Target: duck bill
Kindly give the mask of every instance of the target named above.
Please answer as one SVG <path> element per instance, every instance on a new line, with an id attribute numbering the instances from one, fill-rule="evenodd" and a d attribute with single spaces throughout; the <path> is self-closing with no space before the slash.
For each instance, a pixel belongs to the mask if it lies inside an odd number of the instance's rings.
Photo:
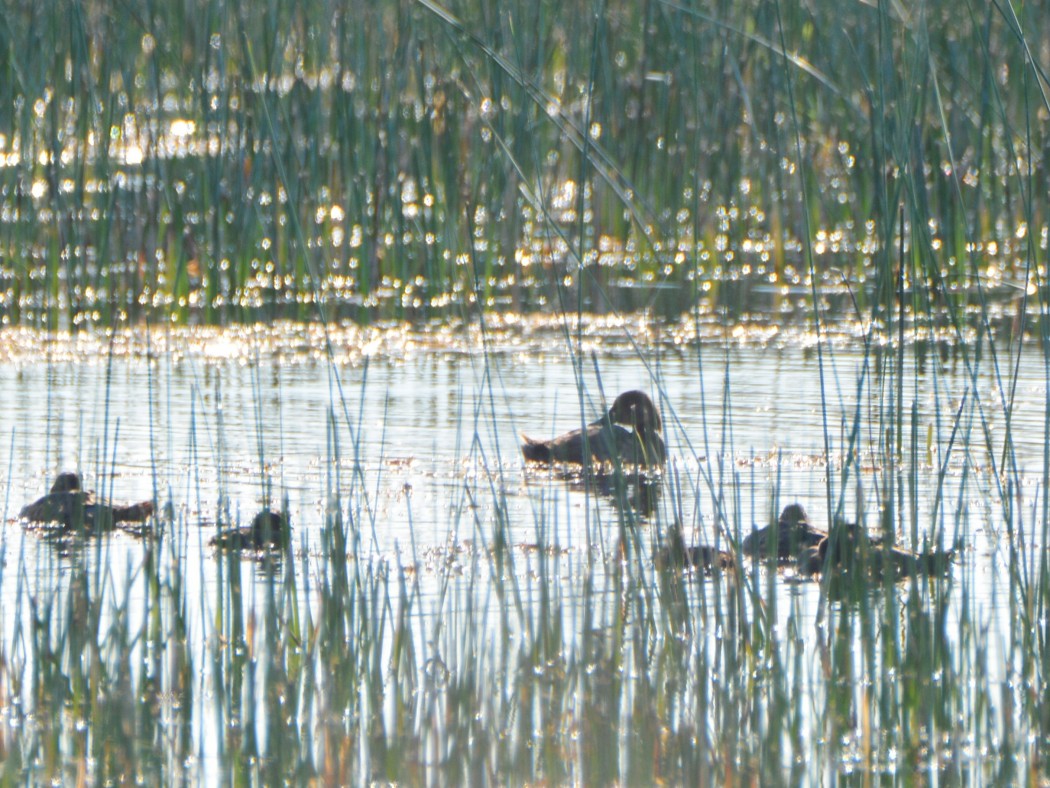
<path id="1" fill-rule="evenodd" d="M 601 428 L 614 423 L 611 410 L 586 426 L 588 430 L 594 428 Z"/>

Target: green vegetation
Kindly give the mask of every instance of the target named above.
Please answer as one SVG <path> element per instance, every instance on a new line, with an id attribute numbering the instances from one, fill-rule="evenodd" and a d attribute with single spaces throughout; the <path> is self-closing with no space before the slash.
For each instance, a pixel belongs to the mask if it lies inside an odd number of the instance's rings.
<path id="1" fill-rule="evenodd" d="M 330 408 L 316 522 L 299 521 L 286 554 L 264 560 L 198 549 L 186 505 L 214 484 L 221 522 L 238 519 L 227 509 L 222 378 L 191 384 L 186 474 L 154 468 L 159 518 L 121 566 L 112 537 L 57 546 L 30 535 L 0 566 L 17 590 L 0 612 L 0 781 L 122 783 L 220 778 L 229 783 L 559 783 L 1046 782 L 1050 732 L 1050 448 L 1036 465 L 1017 445 L 1049 441 L 1050 415 L 1016 424 L 1024 331 L 1037 333 L 1046 358 L 1047 139 L 1046 15 L 1038 5 L 837 5 L 535 2 L 225 3 L 220 1 L 68 3 L 8 2 L 0 26 L 0 321 L 42 331 L 115 327 L 109 352 L 141 325 L 411 320 L 480 325 L 472 356 L 482 381 L 460 415 L 459 475 L 435 504 L 449 518 L 447 542 L 378 547 L 380 481 L 389 468 L 362 453 L 362 439 L 382 421 L 364 410 L 368 365 L 344 375 L 325 331 Z M 500 420 L 525 416 L 490 343 L 494 311 L 561 315 L 581 404 L 598 398 L 584 345 L 584 313 L 638 311 L 689 321 L 706 340 L 711 312 L 722 343 L 739 324 L 776 324 L 795 314 L 814 339 L 818 476 L 828 514 L 848 513 L 906 546 L 957 545 L 962 556 L 948 577 L 800 583 L 740 555 L 741 537 L 798 493 L 740 462 L 733 383 L 743 372 L 711 341 L 667 342 L 684 323 L 655 320 L 667 334 L 627 343 L 677 440 L 655 509 L 647 515 L 632 479 L 582 491 L 584 507 L 558 506 L 565 479 L 532 476 L 526 499 L 516 447 L 493 441 Z M 653 559 L 673 521 L 699 526 L 738 563 L 712 577 L 661 570 Z M 269 505 L 289 492 L 271 473 L 272 397 L 254 377 L 256 455 L 247 460 Z M 686 433 L 664 376 L 670 352 L 696 362 L 703 431 Z M 111 479 L 121 418 L 110 410 L 108 369 L 98 486 Z M 850 322 L 858 362 L 847 372 L 826 327 Z M 580 545 L 551 539 L 571 513 Z M 150 371 L 150 408 L 172 407 Z M 724 373 L 718 391 L 704 390 L 705 369 Z M 975 559 L 977 521 L 990 532 Z M 72 419 L 48 398 L 48 419 Z"/>
<path id="2" fill-rule="evenodd" d="M 218 323 L 290 318 L 460 317 L 477 309 L 638 309 L 678 316 L 699 301 L 747 311 L 770 282 L 806 293 L 811 270 L 818 288 L 834 289 L 850 278 L 860 305 L 878 320 L 891 305 L 897 287 L 893 264 L 903 211 L 909 308 L 953 320 L 966 305 L 983 304 L 981 288 L 1025 287 L 1046 247 L 1046 73 L 1039 49 L 1050 25 L 1039 7 L 865 4 L 787 7 L 763 0 L 712 7 L 673 2 L 397 2 L 228 4 L 214 0 L 124 4 L 66 0 L 45 4 L 8 2 L 0 33 L 0 297 L 6 324 L 84 326 L 139 320 Z"/>
<path id="3" fill-rule="evenodd" d="M 408 449 L 381 434 L 363 373 L 352 367 L 340 376 L 361 382 L 333 403 L 318 476 L 286 476 L 270 452 L 288 439 L 261 413 L 242 414 L 260 456 L 229 458 L 259 475 L 257 496 L 275 507 L 296 483 L 298 497 L 321 504 L 297 508 L 292 541 L 283 557 L 258 558 L 202 548 L 203 541 L 232 515 L 222 500 L 236 398 L 221 369 L 207 375 L 226 406 L 172 427 L 188 437 L 188 468 L 156 470 L 163 513 L 141 543 L 126 536 L 53 543 L 29 533 L 3 565 L 4 607 L 0 657 L 5 781 L 225 779 L 232 782 L 480 781 L 621 783 L 778 782 L 826 778 L 1020 781 L 1045 777 L 1047 649 L 1041 622 L 1050 597 L 1043 524 L 1028 515 L 1044 500 L 1025 474 L 990 470 L 1004 437 L 981 430 L 982 417 L 1001 423 L 998 409 L 965 395 L 955 411 L 942 406 L 975 383 L 961 364 L 919 373 L 915 344 L 868 373 L 865 354 L 829 349 L 828 365 L 858 370 L 840 403 L 829 397 L 830 460 L 802 473 L 775 458 L 747 463 L 739 441 L 752 404 L 738 389 L 751 372 L 705 342 L 676 364 L 662 362 L 670 383 L 661 404 L 674 461 L 655 490 L 615 478 L 605 488 L 533 470 L 524 481 L 515 448 L 492 438 L 500 419 L 520 415 L 521 399 L 494 382 L 507 356 L 479 357 L 494 370 L 468 399 L 472 409 L 447 419 L 463 433 L 454 465 L 429 484 L 427 466 L 402 478 L 374 453 L 397 457 Z M 796 497 L 817 508 L 812 488 L 826 485 L 830 512 L 840 504 L 908 546 L 942 543 L 962 548 L 949 576 L 894 582 L 857 576 L 850 582 L 800 582 L 740 555 L 740 538 Z M 653 563 L 675 519 L 735 555 L 740 569 L 682 575 Z M 677 428 L 688 369 L 696 361 L 715 368 L 725 387 L 701 393 L 707 429 Z M 402 518 L 427 520 L 428 506 L 438 510 L 438 531 L 410 528 L 411 542 L 398 545 L 385 533 Z M 263 364 L 252 377 L 256 407 L 274 408 Z M 393 512 L 383 503 L 404 478 L 417 486 Z M 179 398 L 164 375 L 150 397 L 161 404 Z M 819 399 L 813 389 L 791 395 L 806 411 Z M 1017 435 L 1023 464 L 1033 457 L 1032 439 Z M 218 525 L 202 503 L 219 493 Z M 982 370 L 976 389 L 994 379 Z M 665 347 L 644 348 L 649 360 Z"/>

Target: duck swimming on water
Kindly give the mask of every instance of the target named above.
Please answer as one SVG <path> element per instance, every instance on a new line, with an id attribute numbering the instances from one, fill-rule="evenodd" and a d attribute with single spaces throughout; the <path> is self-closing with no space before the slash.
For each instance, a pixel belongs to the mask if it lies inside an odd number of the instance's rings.
<path id="1" fill-rule="evenodd" d="M 522 452 L 527 461 L 546 463 L 563 462 L 583 465 L 589 460 L 598 463 L 615 463 L 617 459 L 624 464 L 652 467 L 662 466 L 666 454 L 665 445 L 660 433 L 662 424 L 659 413 L 648 395 L 638 389 L 619 394 L 607 413 L 584 428 L 573 430 L 550 440 L 538 440 L 523 435 Z"/>
<path id="2" fill-rule="evenodd" d="M 727 571 L 736 567 L 735 557 L 731 553 L 708 545 L 685 545 L 681 522 L 676 519 L 667 530 L 667 543 L 653 554 L 654 564 L 658 570 L 665 571 L 680 572 L 694 568 L 706 574 L 713 574 L 720 570 Z"/>
<path id="3" fill-rule="evenodd" d="M 19 515 L 22 519 L 35 523 L 59 523 L 64 529 L 107 530 L 119 523 L 144 522 L 154 512 L 151 500 L 128 505 L 116 504 L 96 497 L 95 492 L 83 490 L 80 475 L 74 472 L 63 472 L 58 475 L 48 494 L 22 508 Z"/>
<path id="4" fill-rule="evenodd" d="M 743 540 L 742 549 L 745 554 L 761 557 L 773 556 L 779 561 L 786 561 L 794 559 L 800 551 L 816 545 L 827 536 L 827 532 L 817 528 L 810 523 L 807 512 L 801 504 L 793 503 L 784 507 L 775 525 L 768 526 L 754 531 Z"/>
<path id="5" fill-rule="evenodd" d="M 797 560 L 797 573 L 802 576 L 812 576 L 829 570 L 839 576 L 847 575 L 851 572 L 865 572 L 877 578 L 888 576 L 896 580 L 914 576 L 931 576 L 946 575 L 955 556 L 955 549 L 937 549 L 926 552 L 917 552 L 894 545 L 886 545 L 882 540 L 869 536 L 862 527 L 854 523 L 841 522 L 835 524 L 832 531 L 815 545 L 806 546 L 799 554 Z"/>
<path id="6" fill-rule="evenodd" d="M 219 549 L 235 551 L 246 550 L 264 550 L 283 547 L 287 542 L 289 534 L 287 519 L 282 513 L 267 509 L 255 515 L 250 526 L 227 530 L 217 535 L 210 540 L 209 544 Z"/>
<path id="7" fill-rule="evenodd" d="M 939 549 L 926 552 L 915 552 L 886 541 L 881 536 L 869 534 L 860 524 L 839 520 L 833 523 L 831 533 L 812 525 L 802 504 L 793 503 L 784 508 L 776 524 L 753 531 L 743 542 L 742 550 L 745 554 L 774 559 L 781 565 L 794 562 L 798 576 L 813 576 L 830 570 L 838 577 L 852 576 L 861 571 L 876 577 L 890 576 L 895 579 L 921 575 L 933 576 L 947 574 L 956 551 Z"/>

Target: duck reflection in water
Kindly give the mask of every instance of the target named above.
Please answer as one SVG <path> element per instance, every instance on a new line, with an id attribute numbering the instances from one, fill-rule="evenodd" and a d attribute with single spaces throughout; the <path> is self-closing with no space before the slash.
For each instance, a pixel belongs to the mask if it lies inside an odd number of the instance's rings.
<path id="1" fill-rule="evenodd" d="M 113 503 L 98 497 L 93 491 L 83 490 L 80 475 L 74 472 L 64 472 L 59 474 L 47 495 L 23 507 L 19 515 L 21 519 L 33 524 L 57 524 L 64 531 L 109 531 L 116 525 L 146 521 L 154 511 L 153 503 L 149 500 L 127 505 Z"/>

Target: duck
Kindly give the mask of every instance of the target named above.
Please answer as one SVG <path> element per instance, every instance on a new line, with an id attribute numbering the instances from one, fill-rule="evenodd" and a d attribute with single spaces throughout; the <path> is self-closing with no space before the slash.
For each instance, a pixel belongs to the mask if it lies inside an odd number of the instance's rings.
<path id="1" fill-rule="evenodd" d="M 233 551 L 279 549 L 287 544 L 289 527 L 286 516 L 282 513 L 266 509 L 256 514 L 249 526 L 231 529 L 221 532 L 210 540 L 209 544 L 219 549 Z"/>
<path id="2" fill-rule="evenodd" d="M 732 554 L 709 545 L 700 545 L 686 546 L 683 536 L 681 523 L 676 519 L 669 528 L 667 534 L 667 544 L 655 552 L 653 559 L 657 570 L 678 572 L 691 568 L 695 568 L 707 574 L 712 574 L 718 569 L 725 571 L 735 568 L 736 563 Z"/>
<path id="3" fill-rule="evenodd" d="M 646 467 L 659 467 L 663 465 L 666 453 L 664 441 L 661 435 L 662 423 L 659 413 L 649 396 L 640 390 L 630 390 L 617 396 L 608 412 L 584 428 L 571 431 L 549 440 L 539 440 L 523 435 L 522 452 L 526 461 L 549 464 L 558 462 L 583 465 L 590 461 L 602 464 L 615 464 L 617 460 L 622 464 Z"/>
<path id="4" fill-rule="evenodd" d="M 152 515 L 154 509 L 152 501 L 144 501 L 130 505 L 116 504 L 96 497 L 94 492 L 83 489 L 80 474 L 66 470 L 57 476 L 48 494 L 22 508 L 19 514 L 21 519 L 34 523 L 58 523 L 65 529 L 108 530 L 119 523 L 144 522 Z"/>
<path id="5" fill-rule="evenodd" d="M 784 507 L 776 524 L 755 530 L 743 540 L 742 549 L 745 554 L 760 557 L 776 557 L 779 562 L 789 561 L 796 558 L 800 552 L 817 545 L 828 536 L 827 532 L 813 526 L 810 522 L 805 508 L 799 503 L 793 503 Z"/>
<path id="6" fill-rule="evenodd" d="M 809 577 L 823 573 L 826 567 L 843 576 L 855 567 L 862 567 L 871 575 L 881 577 L 889 572 L 897 580 L 912 576 L 946 574 L 955 554 L 955 550 L 937 550 L 919 553 L 885 542 L 881 537 L 871 535 L 859 524 L 837 519 L 830 533 L 812 525 L 803 506 L 796 502 L 783 508 L 776 525 L 753 531 L 743 542 L 742 549 L 745 554 L 761 557 L 775 557 L 780 564 L 794 562 L 798 576 Z"/>
<path id="7" fill-rule="evenodd" d="M 800 576 L 807 577 L 823 573 L 826 568 L 840 574 L 859 569 L 865 570 L 874 577 L 884 577 L 888 574 L 896 580 L 917 576 L 934 576 L 947 574 L 956 551 L 939 549 L 921 553 L 894 545 L 886 545 L 876 538 L 872 538 L 859 526 L 853 523 L 842 523 L 835 526 L 834 531 L 815 545 L 806 546 L 799 554 L 797 561 L 797 572 Z M 833 550 L 829 563 L 828 551 Z"/>
<path id="8" fill-rule="evenodd" d="M 822 572 L 827 561 L 828 551 L 834 548 L 831 565 L 839 569 L 844 569 L 865 560 L 870 551 L 873 556 L 876 549 L 881 553 L 882 543 L 874 540 L 854 523 L 841 522 L 833 526 L 832 532 L 822 537 L 814 544 L 808 544 L 802 547 L 797 554 L 796 564 L 797 574 L 804 576 L 811 576 Z"/>

